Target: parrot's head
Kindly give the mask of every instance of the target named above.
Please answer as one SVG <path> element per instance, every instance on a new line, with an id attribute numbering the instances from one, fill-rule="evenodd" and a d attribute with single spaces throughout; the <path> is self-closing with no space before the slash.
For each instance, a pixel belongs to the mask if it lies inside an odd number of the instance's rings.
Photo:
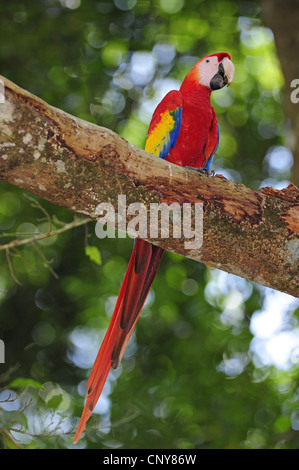
<path id="1" fill-rule="evenodd" d="M 229 85 L 232 81 L 234 77 L 235 70 L 229 54 L 225 53 L 216 53 L 205 57 L 198 62 L 195 67 L 198 74 L 197 78 L 200 84 L 212 90 L 222 89 L 225 85 Z"/>
<path id="2" fill-rule="evenodd" d="M 223 88 L 225 85 L 229 85 L 232 81 L 234 77 L 235 69 L 230 56 L 228 53 L 223 52 L 221 53 L 216 53 L 205 57 L 195 64 L 195 65 L 185 78 L 180 89 L 191 95 L 193 91 L 199 88 L 209 92 Z"/>

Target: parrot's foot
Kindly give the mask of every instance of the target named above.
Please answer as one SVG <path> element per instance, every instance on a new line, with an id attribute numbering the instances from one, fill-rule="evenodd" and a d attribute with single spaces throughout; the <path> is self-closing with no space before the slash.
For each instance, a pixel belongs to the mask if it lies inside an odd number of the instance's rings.
<path id="1" fill-rule="evenodd" d="M 204 168 L 198 168 L 189 166 L 185 166 L 185 168 L 190 169 L 203 174 L 207 176 L 213 177 L 215 174 L 216 173 L 212 170 L 211 170 Z"/>

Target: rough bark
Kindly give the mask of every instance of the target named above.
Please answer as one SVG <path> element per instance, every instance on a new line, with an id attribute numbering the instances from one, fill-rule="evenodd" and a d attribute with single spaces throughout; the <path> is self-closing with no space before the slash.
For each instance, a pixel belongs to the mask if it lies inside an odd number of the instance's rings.
<path id="1" fill-rule="evenodd" d="M 298 0 L 263 0 L 262 4 L 266 22 L 273 32 L 279 59 L 285 80 L 284 99 L 285 111 L 290 123 L 289 130 L 287 134 L 287 143 L 291 149 L 294 157 L 293 176 L 293 180 L 295 184 L 299 185 L 299 103 L 292 102 L 291 97 L 291 93 L 295 90 L 291 86 L 293 80 L 299 80 L 299 65 L 298 61 L 299 39 L 299 9 Z M 295 87 L 298 88 L 298 82 Z"/>
<path id="2" fill-rule="evenodd" d="M 110 130 L 85 122 L 51 106 L 2 77 L 5 88 L 5 100 L 0 106 L 0 179 L 25 189 L 43 198 L 79 214 L 96 219 L 98 204 L 102 202 L 110 202 L 117 210 L 118 194 L 126 195 L 127 205 L 133 202 L 143 202 L 148 210 L 151 203 L 202 203 L 204 208 L 203 231 L 203 244 L 201 249 L 189 250 L 185 248 L 184 238 L 149 239 L 154 243 L 168 250 L 270 287 L 295 295 L 299 295 L 299 191 L 293 184 L 280 192 L 268 187 L 256 192 L 240 184 L 236 184 L 218 175 L 213 178 L 177 166 L 156 158 L 133 146 Z M 127 216 L 127 222 L 133 217 Z"/>

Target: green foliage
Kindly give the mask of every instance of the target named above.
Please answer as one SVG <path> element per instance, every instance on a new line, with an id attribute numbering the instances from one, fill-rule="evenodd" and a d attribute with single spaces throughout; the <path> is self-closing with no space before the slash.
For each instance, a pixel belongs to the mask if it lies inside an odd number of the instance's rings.
<path id="1" fill-rule="evenodd" d="M 235 80 L 229 88 L 213 95 L 213 103 L 220 121 L 221 140 L 214 164 L 215 171 L 255 189 L 268 184 L 285 185 L 290 176 L 292 158 L 282 146 L 284 142 L 284 119 L 281 97 L 283 79 L 276 56 L 272 33 L 264 26 L 259 2 L 216 1 L 120 0 L 97 2 L 90 0 L 34 0 L 25 3 L 7 2 L 1 6 L 1 74 L 50 103 L 74 115 L 112 129 L 137 146 L 143 147 L 150 118 L 156 104 L 171 87 L 177 87 L 189 70 L 200 57 L 216 51 L 229 51 L 236 66 Z M 266 346 L 255 332 L 254 325 L 273 293 L 236 277 L 214 270 L 167 252 L 119 370 L 111 373 L 98 406 L 78 447 L 101 448 L 298 448 L 298 349 L 294 348 L 280 369 L 265 353 Z M 0 365 L 0 437 L 3 448 L 71 448 L 73 436 L 83 405 L 86 380 L 109 321 L 132 248 L 132 239 L 97 240 L 92 223 L 16 250 L 0 251 L 0 337 L 5 343 L 5 363 Z M 52 229 L 60 227 L 74 219 L 72 214 L 37 198 L 28 199 L 20 189 L 0 183 L 0 210 L 1 244 L 47 231 L 51 219 Z M 298 305 L 288 298 L 283 307 L 284 321 L 278 330 L 298 332 L 298 319 L 293 314 Z M 285 165 L 278 163 L 284 151 Z M 277 317 L 273 314 L 268 325 Z"/>
<path id="2" fill-rule="evenodd" d="M 90 260 L 94 262 L 98 265 L 101 265 L 101 256 L 100 252 L 96 246 L 86 246 L 85 249 L 85 253 L 89 258 Z"/>
<path id="3" fill-rule="evenodd" d="M 29 387 L 32 387 L 39 390 L 43 389 L 43 385 L 37 381 L 29 378 L 22 378 L 18 377 L 20 378 L 15 378 L 12 382 L 8 384 L 8 387 L 13 389 L 17 389 Z"/>

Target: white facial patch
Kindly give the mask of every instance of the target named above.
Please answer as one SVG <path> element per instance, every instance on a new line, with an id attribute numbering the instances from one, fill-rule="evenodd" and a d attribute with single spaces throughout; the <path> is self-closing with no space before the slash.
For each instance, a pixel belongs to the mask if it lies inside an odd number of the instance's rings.
<path id="1" fill-rule="evenodd" d="M 213 57 L 209 57 L 205 59 L 198 64 L 199 79 L 199 83 L 209 88 L 211 80 L 218 71 L 219 64 L 217 56 Z"/>
<path id="2" fill-rule="evenodd" d="M 219 67 L 218 56 L 213 56 L 205 59 L 198 64 L 199 83 L 209 88 L 210 88 L 210 84 L 212 79 L 218 72 Z M 231 60 L 226 56 L 221 62 L 222 62 L 224 73 L 226 78 L 227 84 L 231 83 L 234 77 L 235 69 L 233 64 Z"/>

